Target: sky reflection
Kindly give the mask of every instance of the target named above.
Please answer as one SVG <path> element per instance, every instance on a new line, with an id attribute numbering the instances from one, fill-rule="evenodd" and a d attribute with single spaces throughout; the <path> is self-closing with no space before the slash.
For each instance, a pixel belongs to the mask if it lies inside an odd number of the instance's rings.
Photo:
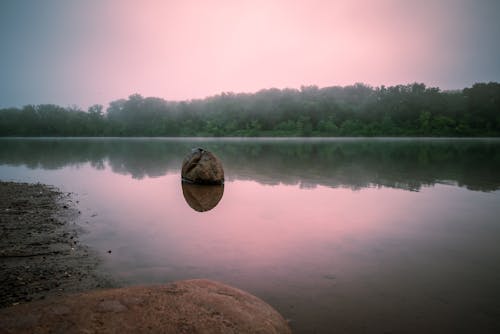
<path id="1" fill-rule="evenodd" d="M 412 146 L 387 148 L 384 159 L 375 158 L 385 151 L 368 144 L 357 147 L 332 146 L 351 157 L 341 163 L 356 169 L 343 178 L 350 169 L 330 164 L 322 169 L 314 169 L 318 161 L 310 158 L 325 154 L 328 148 L 293 146 L 280 150 L 264 145 L 254 155 L 255 162 L 246 164 L 228 160 L 233 150 L 251 152 L 240 146 L 220 146 L 224 156 L 225 168 L 232 177 L 225 183 L 222 197 L 216 206 L 205 212 L 195 211 L 185 199 L 180 178 L 180 166 L 165 157 L 149 160 L 127 155 L 110 151 L 96 159 L 79 159 L 74 146 L 50 151 L 60 157 L 61 164 L 56 168 L 26 163 L 34 156 L 17 156 L 16 164 L 0 152 L 0 179 L 53 184 L 74 195 L 82 212 L 79 222 L 87 232 L 80 238 L 103 256 L 103 267 L 122 285 L 161 283 L 182 279 L 203 277 L 218 280 L 249 291 L 269 302 L 288 318 L 296 332 L 330 332 L 332 327 L 350 333 L 396 331 L 415 332 L 493 332 L 500 327 L 498 320 L 500 268 L 500 227 L 498 223 L 500 195 L 493 174 L 488 173 L 496 164 L 494 156 L 490 156 L 474 168 L 465 169 L 472 162 L 460 156 L 461 148 L 439 145 L 430 149 Z M 433 162 L 438 152 L 447 152 L 440 166 L 455 166 L 448 169 L 419 170 L 406 168 L 406 163 L 416 161 L 409 157 L 404 164 L 393 158 L 411 147 L 414 153 L 427 152 Z M 156 162 L 169 161 L 161 173 L 134 179 L 129 161 L 139 170 Z M 354 187 L 348 181 L 333 188 L 328 178 L 356 179 L 361 171 L 365 171 L 366 180 L 373 180 L 372 186 Z M 265 169 L 277 161 L 283 165 L 289 152 L 316 152 L 293 155 L 297 166 L 282 170 L 285 175 Z M 403 187 L 393 186 L 405 179 L 392 171 L 414 176 Z M 288 182 L 290 176 L 298 177 L 309 173 L 314 175 L 298 183 Z M 490 191 L 473 191 L 457 185 L 461 182 Z M 485 152 L 483 148 L 471 145 L 468 152 Z M 124 152 L 140 152 L 134 148 L 127 150 L 120 146 Z M 79 146 L 95 151 L 98 146 Z M 124 169 L 117 168 L 117 161 L 123 162 Z M 418 191 L 407 191 L 413 183 Z M 35 161 L 43 161 L 43 151 Z M 385 165 L 372 166 L 385 159 Z M 78 163 L 70 163 L 76 156 Z M 382 179 L 389 180 L 385 187 Z"/>

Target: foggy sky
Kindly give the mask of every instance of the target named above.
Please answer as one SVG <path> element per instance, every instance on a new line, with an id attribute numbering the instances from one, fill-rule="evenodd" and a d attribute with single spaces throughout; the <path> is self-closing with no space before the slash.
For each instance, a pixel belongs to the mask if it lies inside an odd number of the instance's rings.
<path id="1" fill-rule="evenodd" d="M 0 107 L 19 106 L 27 104 L 54 103 L 65 106 L 74 104 L 85 108 L 94 103 L 106 104 L 112 100 L 126 97 L 133 93 L 173 100 L 200 98 L 226 91 L 253 92 L 263 88 L 294 88 L 314 84 L 319 86 L 346 85 L 361 82 L 376 86 L 421 82 L 446 89 L 462 88 L 477 82 L 500 81 L 500 0 L 425 0 L 415 1 L 393 0 L 300 0 L 206 1 L 48 0 L 0 0 Z"/>

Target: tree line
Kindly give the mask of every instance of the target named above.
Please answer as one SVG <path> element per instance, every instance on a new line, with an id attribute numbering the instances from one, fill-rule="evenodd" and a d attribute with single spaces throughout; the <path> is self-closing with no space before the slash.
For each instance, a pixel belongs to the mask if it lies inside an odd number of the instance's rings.
<path id="1" fill-rule="evenodd" d="M 331 87 L 304 86 L 299 89 L 267 89 L 252 93 L 224 93 L 210 97 L 185 101 L 169 101 L 154 97 L 143 97 L 138 94 L 110 102 L 106 110 L 102 105 L 93 105 L 85 111 L 77 107 L 63 107 L 51 104 L 27 105 L 21 108 L 0 108 L 0 136 L 310 136 L 500 136 L 500 82 L 477 83 L 460 91 L 445 91 L 419 83 L 405 85 L 373 87 L 363 84 L 341 87 L 337 86 Z"/>

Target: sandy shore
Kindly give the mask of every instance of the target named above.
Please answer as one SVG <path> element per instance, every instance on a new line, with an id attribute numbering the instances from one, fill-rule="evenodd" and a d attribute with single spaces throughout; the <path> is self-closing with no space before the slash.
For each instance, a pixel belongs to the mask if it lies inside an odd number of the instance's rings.
<path id="1" fill-rule="evenodd" d="M 82 231 L 75 222 L 79 213 L 69 193 L 62 193 L 56 188 L 40 184 L 32 184 L 8 182 L 0 182 L 0 308 L 72 292 L 79 292 L 102 287 L 112 287 L 114 283 L 98 270 L 99 258 L 89 249 L 79 243 L 78 236 Z"/>

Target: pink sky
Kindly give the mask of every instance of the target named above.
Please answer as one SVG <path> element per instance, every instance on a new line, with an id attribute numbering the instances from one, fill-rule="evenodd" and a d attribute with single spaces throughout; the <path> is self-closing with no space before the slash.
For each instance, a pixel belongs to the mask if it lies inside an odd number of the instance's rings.
<path id="1" fill-rule="evenodd" d="M 428 32 L 434 18 L 420 7 L 395 6 L 388 1 L 374 5 L 344 1 L 310 1 L 294 2 L 251 1 L 243 3 L 232 1 L 203 2 L 183 1 L 178 4 L 172 3 L 122 6 L 118 19 L 110 24 L 116 38 L 110 45 L 108 39 L 99 41 L 108 51 L 108 59 L 95 58 L 89 69 L 98 68 L 109 76 L 122 78 L 118 96 L 130 94 L 130 79 L 140 82 L 144 94 L 182 99 L 201 97 L 226 91 L 255 91 L 262 88 L 277 87 L 297 87 L 301 85 L 316 84 L 322 86 L 336 84 L 345 85 L 360 81 L 376 84 L 425 80 L 422 74 L 433 70 L 432 49 L 439 36 L 430 37 Z M 405 20 L 409 11 L 413 12 L 418 20 Z M 125 48 L 127 57 L 121 56 Z M 116 83 L 111 79 L 110 86 Z"/>
<path id="2" fill-rule="evenodd" d="M 333 86 L 362 82 L 376 86 L 415 82 L 446 88 L 462 88 L 477 81 L 497 80 L 500 76 L 500 66 L 495 54 L 500 56 L 495 37 L 499 31 L 495 11 L 499 6 L 487 0 L 473 2 L 464 0 L 410 1 L 393 0 L 365 1 L 358 0 L 314 1 L 257 0 L 253 1 L 192 1 L 63 1 L 53 0 L 42 3 L 20 4 L 14 0 L 2 5 L 5 29 L 0 37 L 7 50 L 1 70 L 5 74 L 1 84 L 0 105 L 48 102 L 86 106 L 93 103 L 104 103 L 136 93 L 176 100 L 205 97 L 226 91 L 253 92 L 265 88 L 298 88 L 303 85 Z"/>

